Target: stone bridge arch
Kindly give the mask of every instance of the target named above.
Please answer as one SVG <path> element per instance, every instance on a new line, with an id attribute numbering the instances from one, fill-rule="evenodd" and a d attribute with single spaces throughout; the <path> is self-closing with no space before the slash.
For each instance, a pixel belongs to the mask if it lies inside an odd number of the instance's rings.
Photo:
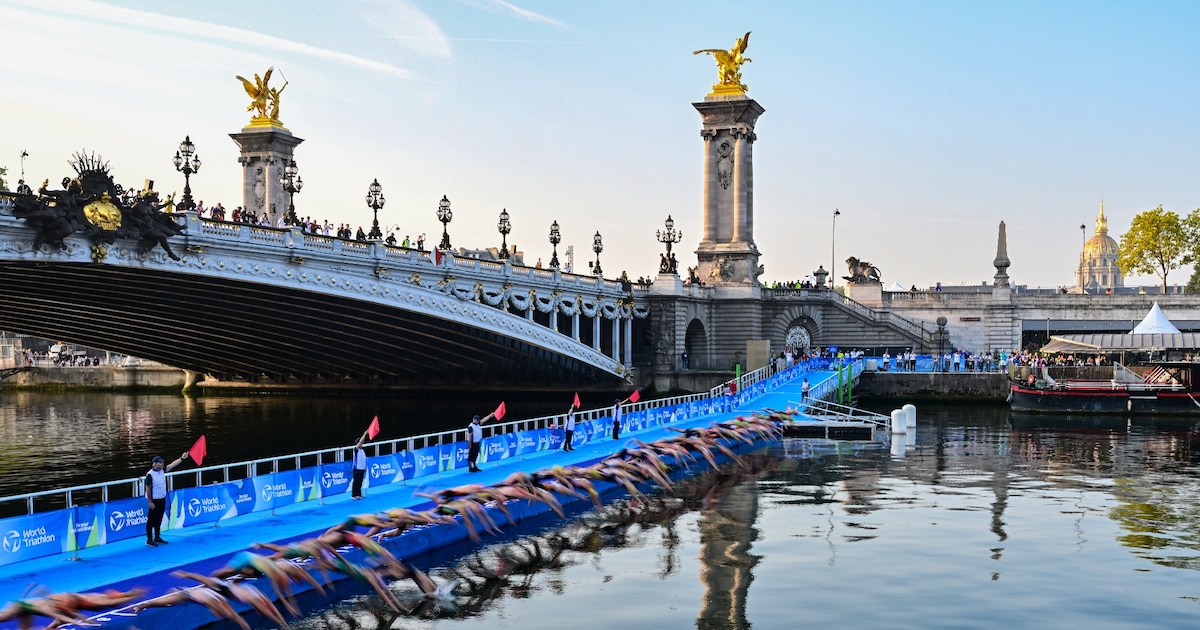
<path id="1" fill-rule="evenodd" d="M 713 361 L 708 332 L 703 322 L 697 318 L 693 318 L 688 323 L 685 332 L 683 348 L 689 356 L 689 369 L 711 369 Z"/>
<path id="2" fill-rule="evenodd" d="M 821 337 L 823 314 L 822 309 L 812 306 L 802 306 L 798 305 L 787 308 L 775 317 L 766 331 L 771 342 L 773 348 L 785 348 L 789 346 L 789 341 L 794 343 L 803 340 L 810 346 L 823 345 L 819 342 Z"/>

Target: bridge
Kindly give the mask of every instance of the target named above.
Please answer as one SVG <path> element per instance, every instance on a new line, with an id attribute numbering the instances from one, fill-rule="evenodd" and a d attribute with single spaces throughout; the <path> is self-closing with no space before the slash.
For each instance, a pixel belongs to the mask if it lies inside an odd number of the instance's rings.
<path id="1" fill-rule="evenodd" d="M 381 241 L 354 241 L 303 233 L 299 227 L 277 228 L 202 219 L 194 211 L 169 215 L 183 231 L 165 240 L 166 247 L 147 248 L 137 240 L 115 238 L 110 245 L 77 232 L 62 239 L 62 248 L 37 243 L 38 231 L 14 214 L 14 196 L 0 202 L 0 329 L 143 357 L 226 382 L 320 385 L 439 386 L 561 386 L 571 384 L 618 386 L 629 377 L 634 320 L 648 313 L 634 301 L 630 288 L 616 281 L 438 253 L 393 247 Z"/>

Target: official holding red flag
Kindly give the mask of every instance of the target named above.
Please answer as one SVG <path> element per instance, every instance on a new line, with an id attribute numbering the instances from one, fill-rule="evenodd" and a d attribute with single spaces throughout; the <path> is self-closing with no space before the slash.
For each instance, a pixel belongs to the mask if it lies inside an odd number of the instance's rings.
<path id="1" fill-rule="evenodd" d="M 579 405 L 578 393 L 575 398 L 564 419 L 564 434 L 563 451 L 568 452 L 574 450 L 572 443 L 575 426 L 575 420 L 574 413 Z"/>
<path id="2" fill-rule="evenodd" d="M 189 453 L 185 451 L 180 457 L 166 465 L 163 456 L 155 456 L 152 460 L 152 467 L 148 472 L 144 480 L 145 494 L 148 504 L 148 514 L 146 524 L 147 546 L 154 547 L 168 543 L 161 537 L 161 525 L 167 505 L 168 495 L 166 477 L 166 473 L 172 470 L 189 458 Z"/>
<path id="3" fill-rule="evenodd" d="M 480 453 L 481 445 L 483 437 L 482 424 L 494 418 L 501 419 L 506 412 L 504 402 L 501 402 L 497 409 L 482 419 L 476 414 L 467 428 L 467 434 L 469 445 L 468 459 L 469 467 L 468 472 L 481 472 L 481 470 L 477 465 L 477 460 Z"/>
<path id="4" fill-rule="evenodd" d="M 622 405 L 627 402 L 637 403 L 640 398 L 639 390 L 635 390 L 631 395 L 624 400 L 617 399 L 614 404 L 612 416 L 613 417 L 612 436 L 614 440 L 619 439 L 622 426 L 622 422 L 623 412 Z"/>
<path id="5" fill-rule="evenodd" d="M 362 487 L 367 469 L 367 460 L 363 444 L 368 439 L 373 439 L 380 431 L 378 416 L 375 416 L 367 429 L 360 437 L 354 447 L 353 459 L 352 499 L 358 500 L 363 498 Z"/>

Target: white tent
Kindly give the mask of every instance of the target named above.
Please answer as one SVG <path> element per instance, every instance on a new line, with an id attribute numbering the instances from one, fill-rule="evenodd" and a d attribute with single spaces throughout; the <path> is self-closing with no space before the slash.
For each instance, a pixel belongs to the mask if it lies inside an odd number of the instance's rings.
<path id="1" fill-rule="evenodd" d="M 1131 332 L 1131 334 L 1180 334 L 1179 329 L 1173 325 L 1163 312 L 1156 301 L 1150 311 L 1145 317 Z"/>
<path id="2" fill-rule="evenodd" d="M 884 290 L 888 292 L 906 292 L 910 289 L 905 287 L 898 282 L 894 281 L 893 283 Z"/>

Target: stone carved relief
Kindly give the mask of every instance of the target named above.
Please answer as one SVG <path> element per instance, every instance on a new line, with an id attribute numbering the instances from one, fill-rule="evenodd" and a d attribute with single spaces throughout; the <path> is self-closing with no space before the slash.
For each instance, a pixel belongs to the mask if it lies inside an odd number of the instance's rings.
<path id="1" fill-rule="evenodd" d="M 257 211 L 261 211 L 265 203 L 265 186 L 264 169 L 260 166 L 255 169 L 254 183 L 255 207 Z"/>
<path id="2" fill-rule="evenodd" d="M 732 160 L 733 146 L 727 141 L 720 143 L 718 149 L 717 172 L 718 183 L 726 190 L 732 182 Z"/>
<path id="3" fill-rule="evenodd" d="M 727 258 L 716 258 L 713 261 L 709 270 L 709 276 L 710 280 L 718 281 L 727 280 L 732 277 L 733 269 L 733 262 Z"/>

